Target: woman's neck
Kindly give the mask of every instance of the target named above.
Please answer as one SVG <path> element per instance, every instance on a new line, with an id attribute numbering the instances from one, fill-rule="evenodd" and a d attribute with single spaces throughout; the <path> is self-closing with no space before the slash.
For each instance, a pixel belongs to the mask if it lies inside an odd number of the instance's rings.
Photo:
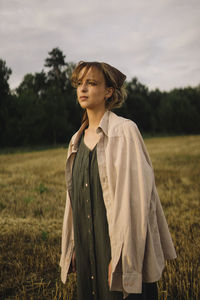
<path id="1" fill-rule="evenodd" d="M 89 123 L 88 129 L 92 130 L 96 130 L 98 127 L 101 120 L 103 116 L 106 111 L 106 109 L 99 111 L 87 110 L 87 114 Z"/>

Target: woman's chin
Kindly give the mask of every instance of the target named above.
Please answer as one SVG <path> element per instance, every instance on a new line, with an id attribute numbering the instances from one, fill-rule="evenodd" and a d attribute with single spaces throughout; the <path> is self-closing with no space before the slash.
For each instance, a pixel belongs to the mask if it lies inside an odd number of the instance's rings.
<path id="1" fill-rule="evenodd" d="M 93 109 L 94 107 L 95 106 L 88 103 L 84 102 L 86 103 L 82 102 L 81 101 L 80 105 L 82 109 Z"/>
<path id="2" fill-rule="evenodd" d="M 88 107 L 88 105 L 86 104 L 80 104 L 81 108 L 83 109 L 87 109 Z"/>

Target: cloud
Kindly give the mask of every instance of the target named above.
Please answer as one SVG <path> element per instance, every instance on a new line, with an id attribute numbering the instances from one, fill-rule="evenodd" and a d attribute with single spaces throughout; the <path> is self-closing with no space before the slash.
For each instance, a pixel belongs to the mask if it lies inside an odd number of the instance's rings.
<path id="1" fill-rule="evenodd" d="M 36 0 L 32 1 L 20 0 L 1 0 L 0 7 L 0 33 L 1 41 L 0 56 L 6 60 L 7 64 L 13 71 L 10 81 L 12 87 L 17 86 L 25 74 L 31 72 L 39 72 L 43 67 L 45 59 L 53 47 L 59 47 L 66 56 L 67 61 L 92 60 L 105 61 L 117 67 L 126 74 L 129 80 L 135 76 L 150 88 L 170 89 L 174 87 L 199 84 L 200 52 L 200 22 L 199 14 L 200 4 L 199 0 L 155 0 L 147 1 L 143 0 L 137 1 L 130 0 L 124 1 L 115 0 L 108 1 L 82 0 L 72 1 Z"/>

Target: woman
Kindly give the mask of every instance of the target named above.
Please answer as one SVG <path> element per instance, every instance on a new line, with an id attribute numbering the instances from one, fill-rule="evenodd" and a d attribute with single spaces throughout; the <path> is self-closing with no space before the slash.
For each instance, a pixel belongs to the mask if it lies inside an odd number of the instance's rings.
<path id="1" fill-rule="evenodd" d="M 77 273 L 78 300 L 85 300 L 96 299 L 100 300 L 139 299 L 158 299 L 156 282 L 160 279 L 165 263 L 165 259 L 172 259 L 176 257 L 174 248 L 155 185 L 153 170 L 150 159 L 141 136 L 136 125 L 133 121 L 117 116 L 111 110 L 122 105 L 125 98 L 124 83 L 126 76 L 115 68 L 106 63 L 90 62 L 80 62 L 74 70 L 71 80 L 73 86 L 77 88 L 77 96 L 79 104 L 85 111 L 82 125 L 79 130 L 72 138 L 69 145 L 66 168 L 67 195 L 62 237 L 61 274 L 62 282 L 66 282 L 67 274 L 72 271 Z"/>

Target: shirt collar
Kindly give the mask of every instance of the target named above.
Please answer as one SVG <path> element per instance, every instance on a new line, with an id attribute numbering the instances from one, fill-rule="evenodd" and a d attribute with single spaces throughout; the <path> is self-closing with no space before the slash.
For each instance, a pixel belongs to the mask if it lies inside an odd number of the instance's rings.
<path id="1" fill-rule="evenodd" d="M 101 131 L 103 131 L 105 135 L 109 136 L 108 135 L 108 123 L 110 111 L 106 111 L 103 116 L 96 131 L 98 133 Z"/>
<path id="2" fill-rule="evenodd" d="M 108 135 L 108 123 L 110 111 L 106 111 L 103 116 L 96 131 L 97 133 L 101 133 L 99 132 L 103 131 L 105 135 Z M 77 132 L 72 138 L 72 147 L 73 147 L 75 151 L 78 145 L 79 140 L 84 130 L 88 125 L 88 120 L 86 120 L 81 126 Z"/>
<path id="3" fill-rule="evenodd" d="M 88 120 L 86 120 L 81 126 L 79 129 L 72 138 L 72 143 L 71 141 L 72 146 L 74 149 L 75 150 L 77 149 L 78 143 L 81 136 L 84 130 L 88 125 Z"/>

